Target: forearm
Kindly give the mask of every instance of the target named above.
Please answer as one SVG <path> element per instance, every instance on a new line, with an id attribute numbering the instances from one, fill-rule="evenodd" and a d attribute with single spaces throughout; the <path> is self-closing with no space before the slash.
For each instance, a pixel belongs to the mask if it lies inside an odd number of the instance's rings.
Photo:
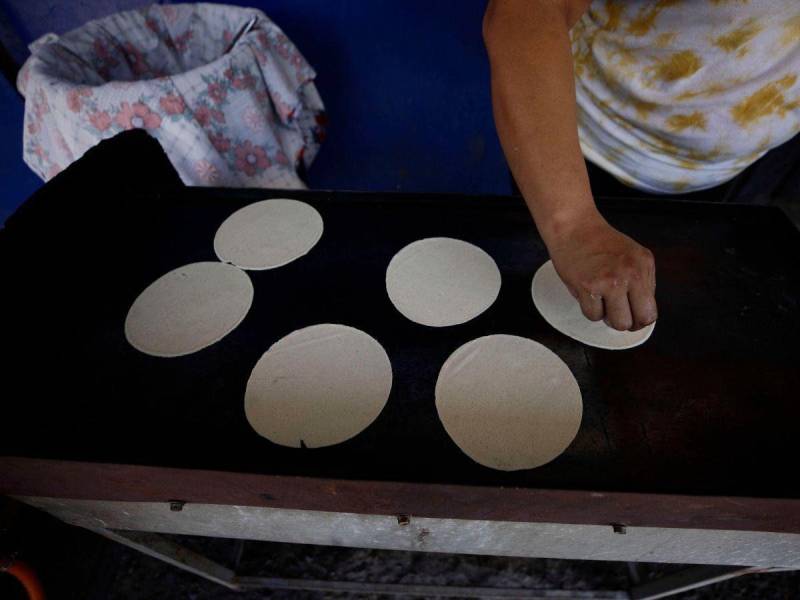
<path id="1" fill-rule="evenodd" d="M 503 0 L 488 8 L 485 32 L 491 67 L 493 107 L 497 130 L 510 167 L 543 237 L 548 246 L 575 222 L 598 217 L 592 196 L 577 133 L 577 117 L 572 60 L 569 36 L 569 17 L 558 3 L 550 1 L 527 2 L 525 10 L 515 11 L 512 0 Z"/>

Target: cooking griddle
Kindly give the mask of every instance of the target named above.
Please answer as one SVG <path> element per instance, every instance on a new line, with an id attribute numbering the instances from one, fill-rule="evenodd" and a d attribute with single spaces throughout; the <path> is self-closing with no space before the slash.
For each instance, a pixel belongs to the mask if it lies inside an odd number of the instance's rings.
<path id="1" fill-rule="evenodd" d="M 182 468 L 320 479 L 509 488 L 799 499 L 800 413 L 800 234 L 778 208 L 638 199 L 598 200 L 606 219 L 654 251 L 658 272 L 659 321 L 648 343 L 626 351 L 594 350 L 557 332 L 535 311 L 530 292 L 532 276 L 548 256 L 521 197 L 193 188 L 182 186 L 155 142 L 135 132 L 101 144 L 35 194 L 0 230 L 0 340 L 3 356 L 0 456 Z M 582 390 L 584 413 L 579 433 L 568 449 L 550 464 L 531 470 L 503 473 L 474 464 L 448 437 L 435 410 L 434 388 L 441 365 L 456 348 L 477 337 L 500 333 L 529 337 L 547 346 L 569 365 Z M 243 323 L 216 345 L 180 358 L 156 358 L 134 350 L 124 338 L 123 325 L 130 304 L 145 287 L 165 272 L 190 262 L 216 260 L 212 241 L 217 228 L 230 213 L 255 201 L 275 197 L 295 198 L 313 205 L 324 218 L 324 236 L 309 254 L 277 270 L 248 271 L 255 288 L 254 304 Z M 322 323 L 341 323 L 366 331 L 384 346 L 392 362 L 394 384 L 386 408 L 371 426 L 346 443 L 319 449 L 289 449 L 256 435 L 246 421 L 242 402 L 250 371 L 269 346 L 295 329 Z M 389 302 L 383 277 L 392 255 L 415 239 L 447 235 L 475 244 L 493 256 L 502 274 L 502 289 L 493 307 L 465 325 L 429 328 L 406 320 Z"/>

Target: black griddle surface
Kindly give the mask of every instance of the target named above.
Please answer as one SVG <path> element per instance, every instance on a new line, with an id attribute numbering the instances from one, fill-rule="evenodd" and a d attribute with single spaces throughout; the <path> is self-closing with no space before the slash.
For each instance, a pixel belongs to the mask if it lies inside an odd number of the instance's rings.
<path id="1" fill-rule="evenodd" d="M 66 459 L 340 478 L 525 487 L 800 498 L 796 466 L 800 451 L 800 369 L 797 342 L 800 336 L 800 236 L 781 212 L 772 208 L 643 200 L 600 202 L 606 218 L 653 250 L 657 260 L 660 319 L 651 340 L 638 348 L 616 352 L 589 348 L 554 331 L 536 312 L 530 294 L 531 277 L 548 256 L 521 198 L 406 194 L 182 188 L 151 142 L 135 135 L 105 143 L 34 195 L 0 232 L 0 340 L 2 351 L 0 455 Z M 495 332 L 525 336 L 545 344 L 570 366 L 583 392 L 584 418 L 577 438 L 563 455 L 540 469 L 508 473 L 486 469 L 468 459 L 447 436 L 436 414 L 433 391 L 438 371 L 448 355 L 466 341 Z M 311 253 L 278 270 L 248 272 L 255 286 L 254 305 L 242 324 L 222 341 L 191 356 L 157 359 L 134 350 L 124 339 L 123 324 L 129 306 L 144 287 L 169 270 L 194 261 L 215 260 L 212 241 L 218 225 L 237 208 L 268 197 L 298 198 L 314 206 L 324 218 L 325 234 Z M 362 329 L 382 343 L 392 361 L 394 381 L 388 404 L 377 420 L 357 437 L 337 446 L 314 450 L 282 448 L 257 435 L 248 425 L 243 412 L 243 394 L 251 368 L 270 345 L 295 329 L 318 323 L 341 323 Z M 430 236 L 451 236 L 480 246 L 496 260 L 503 276 L 500 297 L 490 309 L 466 325 L 433 329 L 407 321 L 390 303 L 383 284 L 388 260 L 407 243 Z M 136 161 L 122 160 L 136 150 Z"/>

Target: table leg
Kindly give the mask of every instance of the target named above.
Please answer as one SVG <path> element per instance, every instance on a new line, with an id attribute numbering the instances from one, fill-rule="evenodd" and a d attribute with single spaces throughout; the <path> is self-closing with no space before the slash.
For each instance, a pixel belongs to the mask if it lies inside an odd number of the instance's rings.
<path id="1" fill-rule="evenodd" d="M 653 600 L 670 596 L 690 590 L 703 587 L 748 574 L 784 571 L 789 569 L 777 568 L 722 566 L 715 566 L 709 565 L 688 568 L 675 573 L 633 587 L 630 592 L 631 600 Z"/>
<path id="2" fill-rule="evenodd" d="M 148 532 L 113 530 L 102 528 L 88 528 L 93 532 L 150 556 L 224 586 L 233 590 L 242 589 L 236 581 L 235 572 L 160 535 Z"/>

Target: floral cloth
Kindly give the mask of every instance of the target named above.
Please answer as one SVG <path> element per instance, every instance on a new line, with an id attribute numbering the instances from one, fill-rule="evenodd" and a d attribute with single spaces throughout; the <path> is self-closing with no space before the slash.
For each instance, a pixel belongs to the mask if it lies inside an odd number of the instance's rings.
<path id="1" fill-rule="evenodd" d="M 314 83 L 315 72 L 284 33 L 259 10 L 211 4 L 155 5 L 93 21 L 60 37 L 50 34 L 31 44 L 32 55 L 21 69 L 17 83 L 25 99 L 24 161 L 47 181 L 100 141 L 127 129 L 142 128 L 158 139 L 184 182 L 191 185 L 245 187 L 305 187 L 297 173 L 310 165 L 324 136 L 325 110 Z"/>

